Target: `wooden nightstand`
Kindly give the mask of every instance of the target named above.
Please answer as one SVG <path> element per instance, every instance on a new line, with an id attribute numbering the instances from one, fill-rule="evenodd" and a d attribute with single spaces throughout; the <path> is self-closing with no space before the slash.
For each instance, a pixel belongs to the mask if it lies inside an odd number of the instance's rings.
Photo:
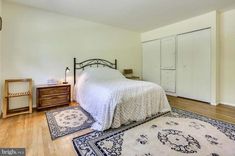
<path id="1" fill-rule="evenodd" d="M 128 79 L 137 80 L 141 80 L 140 77 L 136 76 L 133 75 L 133 69 L 124 69 L 123 71 L 123 75 Z"/>
<path id="2" fill-rule="evenodd" d="M 128 79 L 137 80 L 141 80 L 140 77 L 134 76 L 127 77 L 129 76 L 125 77 Z"/>
<path id="3" fill-rule="evenodd" d="M 71 100 L 71 85 L 69 84 L 58 84 L 56 85 L 42 85 L 36 86 L 36 98 L 37 108 L 38 110 L 41 109 L 52 107 L 65 105 L 69 105 Z"/>

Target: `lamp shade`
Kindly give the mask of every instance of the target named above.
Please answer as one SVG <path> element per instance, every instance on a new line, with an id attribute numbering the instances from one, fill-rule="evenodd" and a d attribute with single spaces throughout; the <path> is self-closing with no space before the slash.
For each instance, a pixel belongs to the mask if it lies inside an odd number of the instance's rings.
<path id="1" fill-rule="evenodd" d="M 65 82 L 64 80 L 63 84 L 67 84 L 68 83 L 67 80 L 67 74 L 70 70 L 69 67 L 66 67 L 65 72 Z"/>
<path id="2" fill-rule="evenodd" d="M 68 72 L 70 71 L 69 67 L 66 67 L 65 71 Z"/>

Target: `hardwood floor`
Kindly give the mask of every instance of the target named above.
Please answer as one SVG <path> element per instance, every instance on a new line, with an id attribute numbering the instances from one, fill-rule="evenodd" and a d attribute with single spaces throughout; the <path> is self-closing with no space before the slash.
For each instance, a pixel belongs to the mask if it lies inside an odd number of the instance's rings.
<path id="1" fill-rule="evenodd" d="M 46 119 L 45 112 L 41 111 L 42 112 L 36 112 L 36 111 L 29 115 L 22 115 L 0 120 L 0 147 L 19 147 L 26 148 L 26 152 L 27 156 L 74 156 L 77 154 L 73 148 L 72 139 L 75 137 L 82 135 L 91 131 L 89 129 L 77 132 L 57 139 L 52 142 Z M 73 105 L 75 104 L 70 104 Z"/>
<path id="2" fill-rule="evenodd" d="M 46 119 L 44 112 L 36 112 L 36 111 L 29 115 L 22 115 L 5 119 L 0 119 L 0 147 L 22 147 L 26 149 L 27 156 L 66 156 L 64 155 L 72 156 L 77 154 L 73 148 L 72 141 L 73 138 L 92 131 L 89 129 L 85 130 L 74 133 L 57 139 L 53 141 L 51 139 Z M 232 107 L 223 105 L 213 106 L 200 102 L 190 100 L 181 98 L 177 98 L 169 96 L 168 98 L 170 103 L 174 107 L 190 111 L 210 117 L 228 122 L 235 123 L 235 107 Z M 71 105 L 77 105 L 72 103 Z"/>
<path id="3" fill-rule="evenodd" d="M 220 104 L 216 106 L 211 105 L 207 103 L 197 101 L 181 98 L 177 98 L 172 96 L 168 96 L 168 98 L 170 105 L 176 108 L 177 108 L 193 112 L 215 119 L 221 120 L 227 122 L 235 124 L 235 107 L 224 105 Z"/>

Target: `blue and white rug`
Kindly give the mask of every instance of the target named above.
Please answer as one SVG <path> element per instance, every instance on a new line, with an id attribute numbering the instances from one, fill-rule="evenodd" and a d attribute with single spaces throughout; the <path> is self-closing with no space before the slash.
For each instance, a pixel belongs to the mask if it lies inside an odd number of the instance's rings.
<path id="1" fill-rule="evenodd" d="M 85 156 L 142 156 L 182 156 L 190 155 L 195 156 L 235 156 L 235 125 L 212 119 L 193 113 L 173 108 L 173 111 L 165 114 L 160 114 L 143 122 L 134 123 L 130 125 L 122 127 L 118 129 L 109 130 L 104 132 L 95 131 L 90 133 L 73 139 L 73 143 L 78 155 Z"/>
<path id="2" fill-rule="evenodd" d="M 63 136 L 91 127 L 91 126 L 94 122 L 94 120 L 91 115 L 84 110 L 79 106 L 71 106 L 73 107 L 69 107 L 61 108 L 46 112 L 46 115 L 49 128 L 52 140 L 53 140 L 59 137 Z"/>

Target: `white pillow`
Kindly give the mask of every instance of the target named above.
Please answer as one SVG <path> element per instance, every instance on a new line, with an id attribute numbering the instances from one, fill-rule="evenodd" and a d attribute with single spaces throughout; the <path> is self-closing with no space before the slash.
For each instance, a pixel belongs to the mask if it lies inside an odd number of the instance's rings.
<path id="1" fill-rule="evenodd" d="M 116 79 L 125 78 L 120 72 L 120 71 L 114 69 L 108 68 L 88 68 L 86 69 L 82 72 L 80 76 L 87 80 L 111 80 Z"/>

